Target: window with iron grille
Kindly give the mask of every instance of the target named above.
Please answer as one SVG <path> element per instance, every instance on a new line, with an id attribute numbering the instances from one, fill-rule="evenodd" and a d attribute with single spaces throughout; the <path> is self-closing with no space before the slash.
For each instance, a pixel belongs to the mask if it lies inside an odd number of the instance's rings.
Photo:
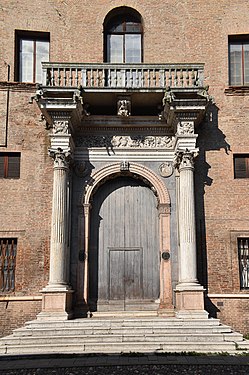
<path id="1" fill-rule="evenodd" d="M 240 287 L 241 289 L 245 289 L 249 288 L 249 248 L 248 246 L 249 242 L 249 238 L 239 238 L 238 241 L 238 253 L 239 259 L 240 279 Z"/>
<path id="2" fill-rule="evenodd" d="M 43 32 L 34 32 L 28 31 L 16 30 L 16 41 L 15 64 L 15 80 L 21 82 L 42 83 L 42 67 L 41 62 L 49 62 L 49 40 L 50 38 L 49 33 Z"/>
<path id="3" fill-rule="evenodd" d="M 1 292 L 5 292 L 14 291 L 15 287 L 15 269 L 16 263 L 17 243 L 17 239 L 15 238 L 4 238 L 0 239 L 0 290 Z"/>
<path id="4" fill-rule="evenodd" d="M 0 152 L 0 178 L 20 178 L 20 161 L 21 155 L 20 153 L 10 152 Z"/>
<path id="5" fill-rule="evenodd" d="M 239 154 L 241 155 L 234 155 L 234 178 L 249 178 L 249 155 L 245 155 Z"/>
<path id="6" fill-rule="evenodd" d="M 229 36 L 229 84 L 233 86 L 244 86 L 249 85 L 249 35 L 237 35 L 235 36 Z"/>

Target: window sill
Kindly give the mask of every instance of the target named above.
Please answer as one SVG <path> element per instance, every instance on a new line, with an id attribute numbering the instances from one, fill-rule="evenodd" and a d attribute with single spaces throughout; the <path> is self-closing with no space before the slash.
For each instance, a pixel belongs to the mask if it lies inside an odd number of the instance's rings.
<path id="1" fill-rule="evenodd" d="M 249 95 L 249 86 L 230 86 L 225 88 L 224 92 L 226 95 L 237 96 L 245 96 Z"/>
<path id="2" fill-rule="evenodd" d="M 36 83 L 16 82 L 18 81 L 11 82 L 7 81 L 0 81 L 0 89 L 7 89 L 5 88 L 21 90 L 33 91 L 36 89 L 37 85 Z"/>

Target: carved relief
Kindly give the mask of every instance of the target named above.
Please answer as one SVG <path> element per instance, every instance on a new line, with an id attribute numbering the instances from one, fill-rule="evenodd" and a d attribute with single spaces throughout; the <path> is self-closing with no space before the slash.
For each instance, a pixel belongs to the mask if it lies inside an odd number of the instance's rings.
<path id="1" fill-rule="evenodd" d="M 127 117 L 131 115 L 131 104 L 130 100 L 124 99 L 120 99 L 117 104 L 118 108 L 117 109 L 117 115 L 120 116 Z"/>
<path id="2" fill-rule="evenodd" d="M 175 155 L 174 162 L 174 167 L 180 170 L 180 169 L 187 168 L 194 168 L 194 160 L 198 155 L 199 151 L 198 149 L 190 151 L 191 150 L 186 149 L 185 151 L 177 151 Z"/>
<path id="3" fill-rule="evenodd" d="M 67 120 L 54 120 L 53 123 L 53 133 L 56 134 L 68 134 L 69 125 L 69 121 Z"/>
<path id="4" fill-rule="evenodd" d="M 171 176 L 173 172 L 173 168 L 171 163 L 165 162 L 161 164 L 160 164 L 159 168 L 159 172 L 161 176 L 167 178 L 165 177 L 169 177 Z"/>
<path id="5" fill-rule="evenodd" d="M 89 166 L 88 162 L 84 161 L 74 161 L 73 166 L 75 174 L 79 177 L 84 177 L 91 173 L 89 172 L 91 171 Z"/>
<path id="6" fill-rule="evenodd" d="M 86 137 L 81 137 L 76 140 L 76 145 L 79 147 L 102 147 L 109 148 L 107 147 L 122 148 L 161 148 L 172 149 L 174 146 L 174 142 L 175 138 L 171 136 L 136 136 L 132 137 L 128 136 L 84 136 Z"/>
<path id="7" fill-rule="evenodd" d="M 159 214 L 170 214 L 170 205 L 168 204 L 159 204 L 158 207 Z"/>
<path id="8" fill-rule="evenodd" d="M 182 121 L 178 123 L 177 130 L 178 134 L 183 135 L 195 134 L 194 133 L 194 122 L 192 121 Z"/>
<path id="9" fill-rule="evenodd" d="M 127 161 L 122 161 L 120 164 L 120 171 L 129 171 L 129 162 Z"/>

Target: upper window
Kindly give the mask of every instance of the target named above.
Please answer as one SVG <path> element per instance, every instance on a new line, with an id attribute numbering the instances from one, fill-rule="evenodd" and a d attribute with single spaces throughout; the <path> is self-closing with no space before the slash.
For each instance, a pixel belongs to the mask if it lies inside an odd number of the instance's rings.
<path id="1" fill-rule="evenodd" d="M 42 67 L 41 62 L 45 62 L 49 61 L 49 33 L 20 31 L 16 30 L 16 69 L 15 80 L 22 82 L 34 82 L 42 83 Z"/>
<path id="2" fill-rule="evenodd" d="M 249 155 L 243 155 L 238 154 L 240 155 L 234 155 L 234 178 L 249 178 Z"/>
<path id="3" fill-rule="evenodd" d="M 247 34 L 246 36 L 242 35 L 241 36 L 230 36 L 229 39 L 229 84 L 233 86 L 244 86 L 249 85 L 249 37 Z"/>
<path id="4" fill-rule="evenodd" d="M 112 63 L 142 63 L 142 31 L 141 16 L 135 10 L 125 7 L 121 7 L 116 9 L 115 9 L 107 16 L 104 24 L 105 46 L 105 61 Z"/>
<path id="5" fill-rule="evenodd" d="M 11 152 L 0 152 L 0 178 L 19 178 L 20 176 L 20 158 L 21 154 L 19 153 Z"/>

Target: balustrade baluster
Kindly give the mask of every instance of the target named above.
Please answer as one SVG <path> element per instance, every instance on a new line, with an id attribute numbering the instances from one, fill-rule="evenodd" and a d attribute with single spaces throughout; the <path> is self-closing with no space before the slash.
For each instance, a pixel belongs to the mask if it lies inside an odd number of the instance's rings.
<path id="1" fill-rule="evenodd" d="M 148 68 L 147 73 L 147 87 L 150 87 L 150 71 Z"/>
<path id="2" fill-rule="evenodd" d="M 69 86 L 72 86 L 72 82 L 73 84 L 72 79 L 72 70 L 70 67 L 69 72 Z"/>
<path id="3" fill-rule="evenodd" d="M 189 87 L 189 72 L 187 68 L 186 70 L 186 77 L 185 78 L 186 82 L 186 86 Z"/>
<path id="4" fill-rule="evenodd" d="M 94 81 L 93 70 L 91 67 L 90 72 L 90 87 L 93 87 L 94 85 Z"/>
<path id="5" fill-rule="evenodd" d="M 154 68 L 153 71 L 153 87 L 156 87 L 156 72 Z"/>
<path id="6" fill-rule="evenodd" d="M 178 85 L 178 73 L 177 69 L 175 69 L 174 74 L 174 86 L 177 87 Z"/>
<path id="7" fill-rule="evenodd" d="M 99 70 L 97 67 L 96 72 L 96 87 L 99 87 L 99 83 L 100 79 L 99 74 Z"/>
<path id="8" fill-rule="evenodd" d="M 167 86 L 171 87 L 172 85 L 172 71 L 173 70 L 169 69 L 168 74 L 168 83 L 166 80 L 166 86 Z"/>
<path id="9" fill-rule="evenodd" d="M 108 72 L 108 87 L 111 87 L 111 70 L 109 67 Z"/>
<path id="10" fill-rule="evenodd" d="M 184 70 L 180 69 L 180 86 L 183 87 L 183 71 Z"/>
<path id="11" fill-rule="evenodd" d="M 103 68 L 102 70 L 101 73 L 102 71 L 101 76 L 101 81 L 100 86 L 103 87 L 105 86 L 105 71 Z"/>
<path id="12" fill-rule="evenodd" d="M 144 69 L 141 69 L 141 87 L 144 87 L 144 83 L 145 79 L 144 74 Z"/>

